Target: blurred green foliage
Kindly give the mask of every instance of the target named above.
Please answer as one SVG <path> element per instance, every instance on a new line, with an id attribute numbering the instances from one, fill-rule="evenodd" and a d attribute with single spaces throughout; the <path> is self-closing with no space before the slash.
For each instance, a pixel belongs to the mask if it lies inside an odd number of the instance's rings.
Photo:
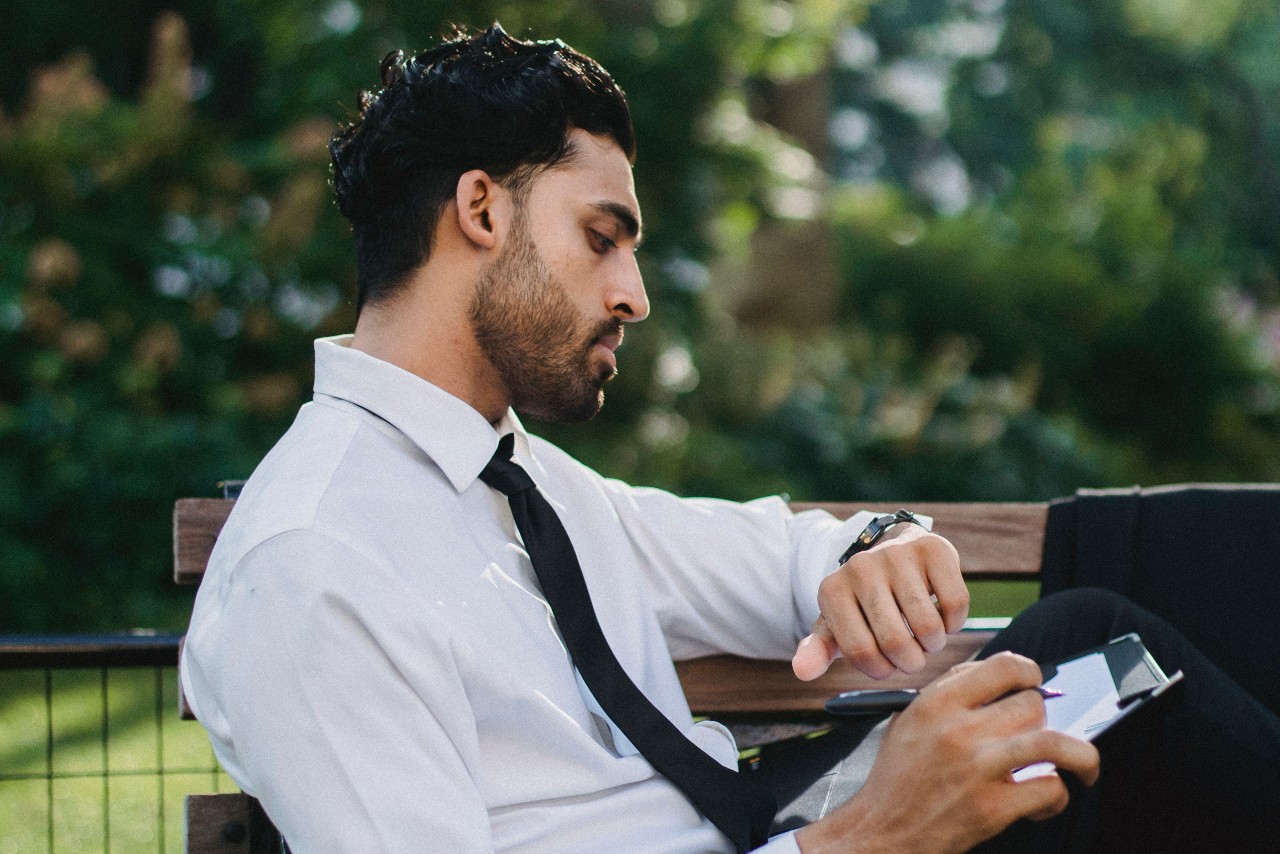
<path id="1" fill-rule="evenodd" d="M 1175 0 L 772 0 L 570 0 L 390 3 L 385 0 L 155 0 L 95 5 L 17 0 L 0 40 L 0 542 L 0 631 L 183 624 L 189 596 L 171 585 L 168 511 L 177 496 L 211 494 L 218 479 L 246 476 L 309 393 L 311 338 L 351 328 L 354 273 L 346 227 L 328 197 L 326 141 L 388 50 L 428 45 L 452 21 L 565 40 L 600 59 L 631 94 L 641 151 L 635 172 L 648 232 L 641 258 L 655 314 L 629 337 L 607 407 L 591 428 L 535 427 L 605 473 L 688 492 L 744 498 L 775 490 L 810 499 L 1045 499 L 1084 486 L 1191 479 L 1275 480 L 1280 469 L 1280 275 L 1280 63 L 1275 59 L 1280 13 L 1265 0 L 1234 0 L 1214 10 Z M 744 302 L 738 275 L 769 249 L 764 235 L 813 235 L 837 274 L 827 285 L 803 253 L 783 258 L 784 281 Z M 781 118 L 800 92 L 830 99 L 831 134 L 806 135 Z M 797 323 L 796 299 L 826 287 L 831 293 Z"/>
<path id="2" fill-rule="evenodd" d="M 1034 3 L 981 4 L 880 3 L 873 8 L 865 29 L 885 49 L 873 68 L 847 70 L 841 80 L 854 101 L 892 131 L 883 151 L 898 184 L 863 186 L 844 199 L 845 313 L 923 343 L 958 334 L 976 346 L 975 376 L 1034 376 L 1036 410 L 1075 422 L 1111 460 L 1103 473 L 1108 480 L 1170 481 L 1183 479 L 1274 480 L 1280 471 L 1277 449 L 1280 268 L 1280 58 L 1274 50 L 1280 19 L 1276 4 L 1243 0 L 1213 7 L 1153 0 Z M 935 45 L 934 61 L 950 68 L 945 113 L 907 110 L 911 99 L 875 97 L 876 69 L 917 61 L 924 41 Z M 946 171 L 961 166 L 967 206 L 953 206 L 957 180 Z"/>

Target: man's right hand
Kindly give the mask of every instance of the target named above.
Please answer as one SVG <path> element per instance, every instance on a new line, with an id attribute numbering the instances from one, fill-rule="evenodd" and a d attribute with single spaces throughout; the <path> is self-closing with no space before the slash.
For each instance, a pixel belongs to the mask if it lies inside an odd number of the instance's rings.
<path id="1" fill-rule="evenodd" d="M 795 838 L 803 854 L 834 852 L 963 852 L 994 835 L 1019 818 L 1046 819 L 1065 809 L 1069 797 L 1064 782 L 1056 773 L 1015 783 L 1013 770 L 1046 760 L 1091 786 L 1100 774 L 1097 748 L 1085 741 L 1046 729 L 1044 701 L 1033 689 L 1041 683 L 1041 671 L 1031 659 L 1004 652 L 984 661 L 961 664 L 922 690 L 919 697 L 891 723 L 865 785 L 857 795 L 821 820 L 798 831 Z"/>

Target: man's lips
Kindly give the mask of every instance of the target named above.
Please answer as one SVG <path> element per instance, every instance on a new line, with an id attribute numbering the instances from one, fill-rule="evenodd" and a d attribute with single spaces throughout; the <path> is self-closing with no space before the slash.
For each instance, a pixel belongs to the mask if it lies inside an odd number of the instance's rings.
<path id="1" fill-rule="evenodd" d="M 622 342 L 623 338 L 623 329 L 619 327 L 610 330 L 595 340 L 594 349 L 601 354 L 616 372 L 616 359 L 615 352 Z"/>

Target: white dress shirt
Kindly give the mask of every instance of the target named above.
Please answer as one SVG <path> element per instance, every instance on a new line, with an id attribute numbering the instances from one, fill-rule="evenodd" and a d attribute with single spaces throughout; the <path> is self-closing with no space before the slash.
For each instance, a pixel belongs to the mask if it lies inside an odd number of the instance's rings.
<path id="1" fill-rule="evenodd" d="M 861 513 L 843 524 L 819 510 L 795 514 L 776 496 L 745 504 L 681 497 L 604 478 L 523 429 L 512 412 L 495 428 L 470 406 L 406 371 L 350 348 L 341 338 L 317 341 L 315 396 L 248 481 L 217 543 L 196 601 L 181 667 L 183 688 L 228 774 L 263 805 L 297 854 L 388 852 L 730 852 L 729 841 L 633 748 L 605 716 L 573 669 L 503 497 L 477 479 L 504 432 L 516 433 L 515 456 L 556 509 L 575 546 L 600 622 L 619 661 L 652 702 L 709 755 L 735 768 L 737 747 L 722 725 L 693 722 L 671 661 L 719 652 L 786 659 L 817 616 L 816 585 L 870 516 Z M 770 841 L 767 851 L 797 851 L 789 835 Z"/>

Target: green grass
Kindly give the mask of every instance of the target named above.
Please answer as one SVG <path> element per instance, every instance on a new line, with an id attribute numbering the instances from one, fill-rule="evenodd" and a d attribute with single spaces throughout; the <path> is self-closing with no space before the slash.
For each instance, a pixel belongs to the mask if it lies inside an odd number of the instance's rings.
<path id="1" fill-rule="evenodd" d="M 183 800 L 186 794 L 236 791 L 235 785 L 217 767 L 205 733 L 198 723 L 178 720 L 175 669 L 110 669 L 105 684 L 99 670 L 53 671 L 51 708 L 47 703 L 44 671 L 0 672 L 0 854 L 107 852 L 183 852 Z M 51 727 L 53 750 L 47 746 Z"/>
<path id="2" fill-rule="evenodd" d="M 970 581 L 968 585 L 971 598 L 970 615 L 974 617 L 1013 617 L 1037 599 L 1039 594 L 1039 581 Z"/>

